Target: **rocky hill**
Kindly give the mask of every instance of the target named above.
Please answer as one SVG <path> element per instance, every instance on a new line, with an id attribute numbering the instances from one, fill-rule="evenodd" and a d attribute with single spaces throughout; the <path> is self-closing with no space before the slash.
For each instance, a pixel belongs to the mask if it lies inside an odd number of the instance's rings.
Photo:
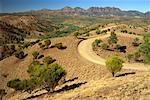
<path id="1" fill-rule="evenodd" d="M 24 40 L 24 38 L 31 37 L 29 38 L 33 37 L 37 37 L 41 35 L 47 33 L 45 32 L 56 30 L 54 29 L 58 27 L 56 27 L 49 21 L 41 19 L 38 17 L 33 16 L 29 15 L 27 16 L 21 15 L 23 16 L 15 15 L 7 15 L 3 16 L 0 16 L 0 46 L 3 45 L 13 43 L 19 43 L 19 42 Z"/>
<path id="2" fill-rule="evenodd" d="M 82 9 L 84 8 L 78 7 L 73 8 L 71 7 L 67 6 L 61 9 L 55 10 L 53 10 L 45 9 L 33 11 L 26 12 L 26 13 L 35 14 L 33 15 L 42 14 L 60 14 L 79 15 L 94 16 L 121 16 L 136 17 L 149 17 L 150 15 L 148 13 L 150 12 L 147 12 L 145 13 L 134 10 L 125 11 L 115 7 L 91 7 L 87 9 Z"/>

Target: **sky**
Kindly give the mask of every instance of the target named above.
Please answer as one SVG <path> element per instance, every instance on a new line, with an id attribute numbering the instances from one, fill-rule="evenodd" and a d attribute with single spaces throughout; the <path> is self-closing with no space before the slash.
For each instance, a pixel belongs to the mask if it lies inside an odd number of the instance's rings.
<path id="1" fill-rule="evenodd" d="M 48 9 L 60 9 L 64 7 L 65 6 L 77 7 L 81 7 L 86 9 L 90 7 L 117 7 L 123 10 L 137 10 L 143 12 L 145 12 L 150 11 L 150 0 L 0 0 L 0 12 L 6 13 L 7 12 L 20 12 L 32 10 L 37 10 L 45 8 Z"/>

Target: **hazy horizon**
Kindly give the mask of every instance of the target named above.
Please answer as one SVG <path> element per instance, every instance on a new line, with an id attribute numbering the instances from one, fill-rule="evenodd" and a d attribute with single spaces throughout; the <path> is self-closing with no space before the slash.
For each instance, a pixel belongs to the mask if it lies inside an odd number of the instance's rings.
<path id="1" fill-rule="evenodd" d="M 88 9 L 90 7 L 113 7 L 120 8 L 122 10 L 136 10 L 141 12 L 145 12 L 150 11 L 150 0 L 87 0 L 89 1 L 83 0 L 51 0 L 52 1 L 46 0 L 29 0 L 31 1 L 23 0 L 10 0 L 12 1 L 7 0 L 4 0 L 0 1 L 0 13 L 4 13 L 21 12 L 33 10 L 48 9 L 54 10 L 59 9 L 60 9 L 66 6 L 73 7 L 80 7 L 86 9 Z"/>

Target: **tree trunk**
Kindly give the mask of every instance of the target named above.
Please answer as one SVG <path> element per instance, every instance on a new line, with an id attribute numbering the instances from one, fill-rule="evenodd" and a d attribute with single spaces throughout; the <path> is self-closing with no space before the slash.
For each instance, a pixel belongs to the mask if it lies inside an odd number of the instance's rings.
<path id="1" fill-rule="evenodd" d="M 115 75 L 115 73 L 113 71 L 112 74 L 113 78 Z"/>

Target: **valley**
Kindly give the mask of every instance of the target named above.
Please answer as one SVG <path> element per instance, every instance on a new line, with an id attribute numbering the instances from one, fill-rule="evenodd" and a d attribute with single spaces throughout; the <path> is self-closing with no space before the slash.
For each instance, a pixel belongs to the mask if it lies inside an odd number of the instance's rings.
<path id="1" fill-rule="evenodd" d="M 149 45 L 150 37 L 150 25 L 149 12 L 143 13 L 136 11 L 123 11 L 118 8 L 110 7 L 101 8 L 97 7 L 92 7 L 86 10 L 79 7 L 74 8 L 64 7 L 63 9 L 57 10 L 50 10 L 46 9 L 31 11 L 8 14 L 1 14 L 0 17 L 0 99 L 2 96 L 4 100 L 27 100 L 25 99 L 33 100 L 35 99 L 40 100 L 124 100 L 128 99 L 133 100 L 148 100 L 150 97 L 150 54 L 149 50 L 150 44 Z"/>

